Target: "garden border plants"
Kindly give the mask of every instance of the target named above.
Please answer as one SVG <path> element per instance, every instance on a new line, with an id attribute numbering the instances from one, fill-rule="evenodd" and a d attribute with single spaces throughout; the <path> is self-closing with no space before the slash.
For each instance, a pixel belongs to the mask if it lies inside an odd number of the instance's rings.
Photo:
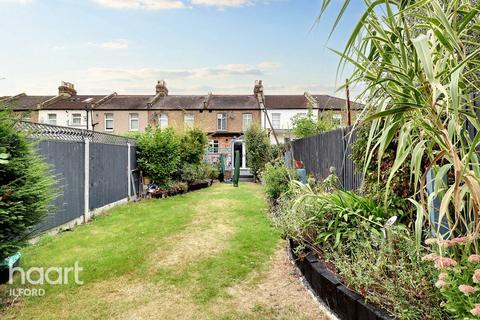
<path id="1" fill-rule="evenodd" d="M 368 304 L 362 296 L 346 287 L 337 275 L 328 269 L 328 267 L 311 252 L 299 257 L 295 252 L 296 244 L 291 238 L 288 243 L 288 249 L 291 254 L 296 265 L 314 292 L 324 304 L 325 303 L 336 316 L 343 320 L 389 320 L 393 319 L 388 315 L 387 311 Z"/>

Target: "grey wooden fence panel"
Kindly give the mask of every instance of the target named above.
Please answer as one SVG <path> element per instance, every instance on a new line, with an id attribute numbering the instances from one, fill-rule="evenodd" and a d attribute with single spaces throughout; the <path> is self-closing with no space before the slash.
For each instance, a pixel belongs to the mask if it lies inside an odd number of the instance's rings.
<path id="1" fill-rule="evenodd" d="M 51 167 L 52 170 L 58 180 L 59 194 L 54 203 L 55 208 L 52 213 L 47 216 L 42 223 L 38 225 L 35 231 L 38 233 L 58 226 L 82 216 L 84 211 L 84 142 L 42 141 L 38 143 L 38 149 L 39 153 Z"/>
<path id="2" fill-rule="evenodd" d="M 351 128 L 340 128 L 319 135 L 297 140 L 292 142 L 294 158 L 302 161 L 308 174 L 312 174 L 318 179 L 325 179 L 330 173 L 330 168 L 334 167 L 341 182 L 345 190 L 353 190 L 358 189 L 361 183 L 361 176 L 357 171 L 351 159 L 351 144 L 356 140 L 356 132 L 351 133 Z"/>
<path id="3" fill-rule="evenodd" d="M 89 202 L 90 210 L 102 207 L 108 204 L 124 199 L 128 196 L 128 182 L 127 178 L 128 166 L 127 157 L 128 159 L 127 145 L 112 145 L 108 144 L 90 143 L 90 181 Z"/>

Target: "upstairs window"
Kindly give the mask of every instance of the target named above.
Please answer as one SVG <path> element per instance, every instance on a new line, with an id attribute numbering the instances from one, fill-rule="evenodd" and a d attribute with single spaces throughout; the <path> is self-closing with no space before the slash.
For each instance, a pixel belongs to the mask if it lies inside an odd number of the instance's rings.
<path id="1" fill-rule="evenodd" d="M 56 125 L 57 123 L 57 115 L 55 114 L 48 114 L 47 117 L 47 123 L 51 125 Z"/>
<path id="2" fill-rule="evenodd" d="M 114 127 L 114 124 L 113 113 L 106 113 L 105 116 L 105 131 L 113 131 Z"/>
<path id="3" fill-rule="evenodd" d="M 217 130 L 220 131 L 226 131 L 227 129 L 227 117 L 226 113 L 218 113 L 217 116 Z"/>
<path id="4" fill-rule="evenodd" d="M 160 129 L 164 129 L 168 128 L 168 115 L 166 114 L 161 114 L 159 120 L 159 125 Z"/>
<path id="5" fill-rule="evenodd" d="M 250 113 L 244 113 L 243 116 L 243 131 L 246 131 L 252 124 L 252 114 Z"/>
<path id="6" fill-rule="evenodd" d="M 273 129 L 280 129 L 281 127 L 281 114 L 279 113 L 272 113 L 272 125 Z"/>
<path id="7" fill-rule="evenodd" d="M 72 125 L 75 126 L 80 126 L 81 124 L 82 117 L 80 113 L 73 113 L 72 116 Z"/>
<path id="8" fill-rule="evenodd" d="M 129 117 L 130 124 L 129 125 L 129 130 L 132 131 L 138 131 L 139 129 L 139 117 L 138 113 L 131 113 Z"/>
<path id="9" fill-rule="evenodd" d="M 184 115 L 184 124 L 186 128 L 190 128 L 190 129 L 194 127 L 194 115 L 192 114 L 188 114 L 188 113 Z"/>
<path id="10" fill-rule="evenodd" d="M 333 114 L 332 117 L 332 122 L 334 126 L 341 127 L 342 125 L 342 115 L 340 114 Z"/>

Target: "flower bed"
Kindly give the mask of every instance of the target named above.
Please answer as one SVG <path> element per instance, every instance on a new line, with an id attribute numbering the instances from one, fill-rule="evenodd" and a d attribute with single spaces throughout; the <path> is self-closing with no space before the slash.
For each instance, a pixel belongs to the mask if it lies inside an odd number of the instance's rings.
<path id="1" fill-rule="evenodd" d="M 296 244 L 290 238 L 289 243 L 289 249 L 294 259 L 295 263 L 300 270 L 314 292 L 340 319 L 350 320 L 363 319 L 380 319 L 384 320 L 391 319 L 385 310 L 379 309 L 365 302 L 365 300 L 362 296 L 347 288 L 336 274 L 329 270 L 325 264 L 321 261 L 311 252 L 303 256 L 298 256 L 295 252 Z"/>

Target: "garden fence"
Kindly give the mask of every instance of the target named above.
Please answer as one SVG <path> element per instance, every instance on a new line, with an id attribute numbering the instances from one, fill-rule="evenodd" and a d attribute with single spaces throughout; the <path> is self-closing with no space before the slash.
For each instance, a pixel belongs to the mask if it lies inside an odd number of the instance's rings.
<path id="1" fill-rule="evenodd" d="M 356 132 L 350 127 L 345 128 L 341 128 L 314 136 L 296 140 L 292 142 L 293 153 L 294 159 L 302 161 L 308 174 L 312 174 L 318 179 L 325 179 L 330 173 L 330 167 L 334 167 L 342 185 L 345 190 L 355 190 L 359 188 L 361 183 L 362 178 L 361 173 L 358 173 L 351 158 L 351 145 L 356 139 Z"/>
<path id="2" fill-rule="evenodd" d="M 26 122 L 17 122 L 17 129 L 26 131 L 29 137 L 35 141 L 39 153 L 50 166 L 58 181 L 59 194 L 55 201 L 52 211 L 35 230 L 36 234 L 62 226 L 74 225 L 88 221 L 95 210 L 108 207 L 120 201 L 125 201 L 137 194 L 138 179 L 135 140 L 115 135 L 107 134 L 81 129 Z"/>

